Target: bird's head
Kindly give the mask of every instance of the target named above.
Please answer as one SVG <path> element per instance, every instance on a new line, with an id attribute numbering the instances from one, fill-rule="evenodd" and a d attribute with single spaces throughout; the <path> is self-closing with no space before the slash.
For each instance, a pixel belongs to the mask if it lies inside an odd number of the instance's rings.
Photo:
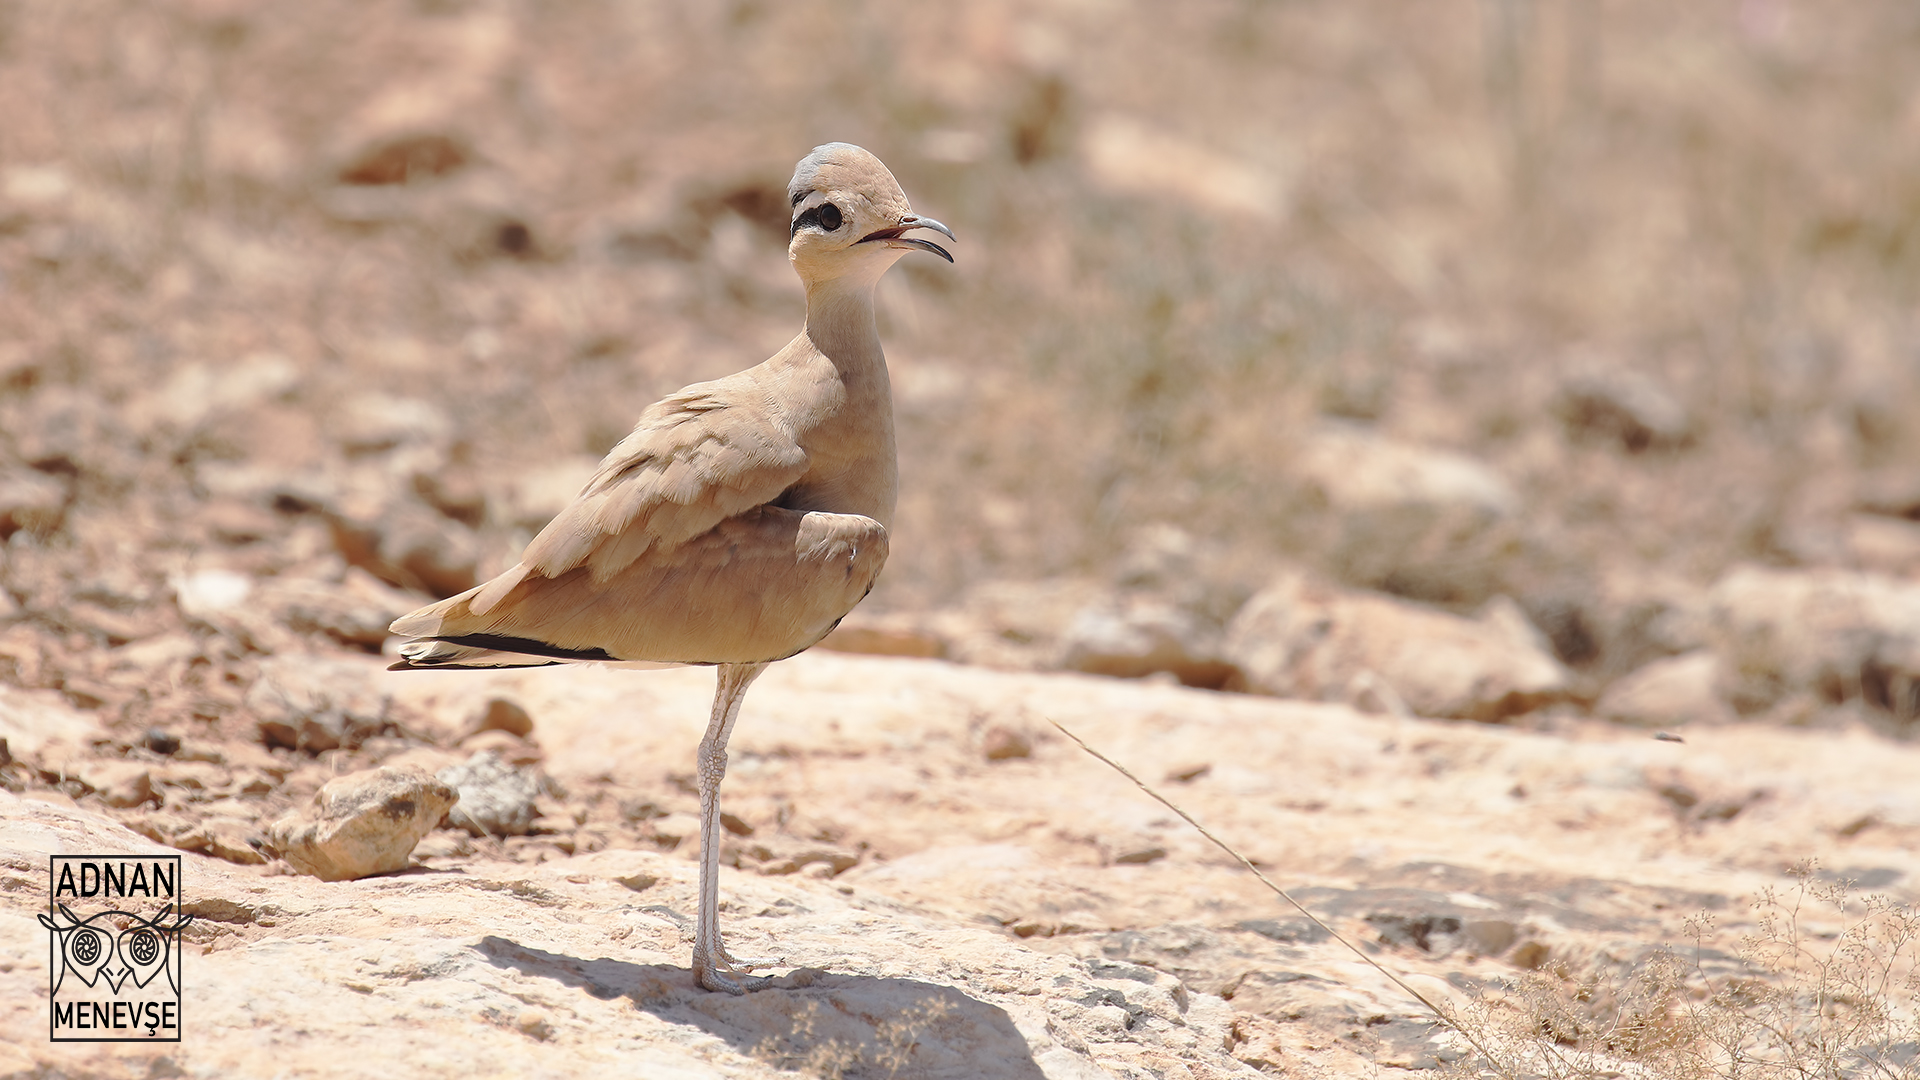
<path id="1" fill-rule="evenodd" d="M 844 143 L 830 143 L 817 147 L 799 162 L 788 189 L 792 212 L 789 253 L 796 271 L 807 284 L 846 277 L 869 284 L 905 253 L 914 249 L 932 252 L 952 262 L 952 255 L 937 243 L 904 234 L 917 229 L 932 229 L 953 238 L 950 228 L 935 220 L 914 214 L 895 178 L 878 158 L 860 147 Z"/>

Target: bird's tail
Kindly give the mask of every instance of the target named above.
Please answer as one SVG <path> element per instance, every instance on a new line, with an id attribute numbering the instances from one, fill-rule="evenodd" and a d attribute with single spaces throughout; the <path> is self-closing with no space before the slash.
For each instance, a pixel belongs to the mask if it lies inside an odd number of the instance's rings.
<path id="1" fill-rule="evenodd" d="M 558 659 L 432 640 L 415 640 L 399 645 L 401 660 L 390 666 L 389 670 L 454 669 L 479 669 L 548 666 L 564 662 Z"/>

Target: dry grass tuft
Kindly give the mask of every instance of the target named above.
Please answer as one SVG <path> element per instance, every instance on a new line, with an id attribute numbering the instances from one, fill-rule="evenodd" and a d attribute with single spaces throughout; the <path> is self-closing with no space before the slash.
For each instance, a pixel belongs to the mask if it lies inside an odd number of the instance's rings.
<path id="1" fill-rule="evenodd" d="M 1768 889 L 1753 902 L 1758 928 L 1740 935 L 1729 953 L 1713 947 L 1722 936 L 1710 914 L 1688 920 L 1692 948 L 1655 947 L 1628 958 L 1596 957 L 1583 972 L 1562 963 L 1522 975 L 1469 1005 L 1454 1021 L 1490 1053 L 1450 1064 L 1451 1077 L 1559 1080 L 1640 1076 L 1665 1080 L 1851 1080 L 1920 1078 L 1920 968 L 1920 909 L 1877 895 L 1857 895 L 1850 882 L 1826 880 L 1811 861 L 1794 868 L 1795 885 L 1783 892 Z"/>

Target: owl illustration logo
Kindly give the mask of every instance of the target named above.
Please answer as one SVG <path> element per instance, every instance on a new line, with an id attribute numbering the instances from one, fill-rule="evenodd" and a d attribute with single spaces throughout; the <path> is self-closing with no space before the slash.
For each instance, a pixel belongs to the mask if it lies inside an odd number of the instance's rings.
<path id="1" fill-rule="evenodd" d="M 51 855 L 47 910 L 37 917 L 49 933 L 49 1037 L 51 1041 L 181 1041 L 183 934 L 195 918 L 182 910 L 180 855 Z"/>
<path id="2" fill-rule="evenodd" d="M 193 921 L 194 915 L 177 913 L 170 905 L 149 918 L 122 910 L 106 910 L 82 920 L 65 905 L 57 906 L 64 922 L 41 913 L 38 920 L 55 935 L 58 964 L 51 978 L 51 992 L 58 995 L 63 981 L 71 975 L 92 989 L 103 980 L 116 996 L 130 977 L 137 988 L 144 989 L 159 975 L 166 975 L 166 989 L 177 996 L 180 992 L 170 962 L 177 933 Z"/>

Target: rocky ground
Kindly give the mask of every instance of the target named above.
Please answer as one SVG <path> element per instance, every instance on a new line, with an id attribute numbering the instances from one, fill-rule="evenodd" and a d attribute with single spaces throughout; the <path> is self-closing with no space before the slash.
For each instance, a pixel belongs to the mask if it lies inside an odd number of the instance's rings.
<path id="1" fill-rule="evenodd" d="M 0 847 L 5 849 L 0 1065 L 24 1075 L 328 1074 L 348 1052 L 410 1072 L 887 1075 L 1373 1075 L 1467 1061 L 1408 998 L 1045 722 L 1064 721 L 1199 814 L 1342 932 L 1432 996 L 1511 1018 L 1561 992 L 1581 1019 L 1516 1024 L 1573 1048 L 1621 1049 L 1591 1028 L 1638 1013 L 1584 982 L 1693 940 L 1688 915 L 1716 915 L 1697 991 L 1789 984 L 1734 960 L 1792 866 L 1910 901 L 1920 658 L 1920 369 L 1912 364 L 1920 274 L 1911 6 L 1889 1 L 1819 21 L 1790 3 L 1585 3 L 1190 5 L 1144 13 L 1093 5 L 528 5 L 438 0 L 371 12 L 331 2 L 95 0 L 0 9 Z M 823 647 L 774 669 L 750 695 L 726 791 L 729 924 L 741 949 L 794 963 L 774 988 L 740 1001 L 693 993 L 683 971 L 694 852 L 690 768 L 711 674 L 693 670 L 388 675 L 389 620 L 504 568 L 655 396 L 763 359 L 799 325 L 780 194 L 793 160 L 827 138 L 863 142 L 890 163 L 917 208 L 956 228 L 958 264 L 902 262 L 880 293 L 901 438 L 902 500 L 882 585 Z M 164 1052 L 46 1045 L 37 907 L 49 852 L 156 845 L 190 860 L 189 1040 Z"/>
<path id="2" fill-rule="evenodd" d="M 53 695 L 7 690 L 0 716 L 31 761 L 112 759 L 112 776 L 28 785 L 6 799 L 6 1043 L 21 1075 L 330 1075 L 344 1053 L 377 1056 L 393 1073 L 567 1075 L 605 1067 L 641 1075 L 988 1076 L 1385 1076 L 1460 1056 L 1419 1005 L 1260 887 L 1238 866 L 1045 723 L 1056 719 L 1136 770 L 1241 849 L 1332 926 L 1433 998 L 1461 1001 L 1520 974 L 1685 941 L 1684 918 L 1710 911 L 1730 940 L 1754 928 L 1750 900 L 1805 857 L 1885 893 L 1910 887 L 1920 815 L 1910 778 L 1920 755 L 1863 730 L 1813 732 L 1754 725 L 1694 726 L 1679 743 L 1601 721 L 1568 718 L 1533 729 L 1430 721 L 1092 676 L 999 673 L 934 661 L 815 653 L 774 668 L 754 689 L 729 776 L 724 912 L 734 949 L 791 964 L 771 988 L 740 1000 L 696 991 L 686 967 L 694 878 L 690 765 L 712 679 L 700 669 L 411 674 L 316 657 L 332 684 L 381 702 L 391 726 L 357 746 L 308 754 L 189 736 L 170 754 L 125 746 Z M 187 1040 L 172 1048 L 46 1045 L 43 892 L 48 851 L 149 851 L 157 840 L 208 853 L 188 855 Z M 379 762 L 432 770 L 491 754 L 538 778 L 521 834 L 480 836 L 453 825 L 426 833 L 406 871 L 330 884 L 262 860 L 246 842 L 333 777 Z M 532 721 L 521 733 L 461 730 L 502 714 Z"/>

